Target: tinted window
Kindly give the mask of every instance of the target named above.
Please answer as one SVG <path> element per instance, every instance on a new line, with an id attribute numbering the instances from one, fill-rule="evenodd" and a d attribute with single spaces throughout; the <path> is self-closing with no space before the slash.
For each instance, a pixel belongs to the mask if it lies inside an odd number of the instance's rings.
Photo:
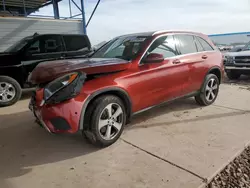
<path id="1" fill-rule="evenodd" d="M 34 37 L 26 37 L 22 39 L 14 44 L 6 50 L 4 51 L 7 52 L 16 52 L 20 50 L 28 44 L 33 38 Z"/>
<path id="2" fill-rule="evenodd" d="M 35 54 L 44 53 L 52 53 L 59 52 L 63 51 L 63 47 L 61 37 L 59 36 L 43 36 L 41 37 L 40 37 L 32 43 L 28 49 L 29 53 Z"/>
<path id="3" fill-rule="evenodd" d="M 199 37 L 196 37 L 200 43 L 203 47 L 205 51 L 209 51 L 213 50 L 213 49 L 208 42 L 207 42 L 203 39 Z"/>
<path id="4" fill-rule="evenodd" d="M 83 36 L 63 36 L 66 47 L 66 50 L 69 51 L 77 51 L 88 50 L 89 46 L 89 43 L 87 39 Z"/>
<path id="5" fill-rule="evenodd" d="M 174 37 L 171 35 L 167 36 L 161 37 L 154 41 L 154 42 L 150 47 L 148 51 L 148 53 L 156 53 L 161 54 L 165 57 L 164 58 L 172 57 L 177 55 L 176 47 Z"/>
<path id="6" fill-rule="evenodd" d="M 40 40 L 38 40 L 32 44 L 31 45 L 29 49 L 29 52 L 33 54 L 37 53 L 41 53 L 40 46 Z"/>
<path id="7" fill-rule="evenodd" d="M 179 41 L 179 50 L 181 54 L 186 54 L 193 53 L 197 52 L 197 49 L 194 41 L 194 37 L 190 35 L 177 35 L 177 37 Z"/>

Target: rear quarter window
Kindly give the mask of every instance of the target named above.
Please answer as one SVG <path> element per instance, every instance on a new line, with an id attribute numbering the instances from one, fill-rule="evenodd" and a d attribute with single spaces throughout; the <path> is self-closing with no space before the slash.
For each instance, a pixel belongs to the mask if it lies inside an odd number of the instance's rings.
<path id="1" fill-rule="evenodd" d="M 202 38 L 197 36 L 197 38 L 196 36 L 197 40 L 202 46 L 205 52 L 206 51 L 213 51 L 214 49 L 213 48 L 207 41 Z"/>

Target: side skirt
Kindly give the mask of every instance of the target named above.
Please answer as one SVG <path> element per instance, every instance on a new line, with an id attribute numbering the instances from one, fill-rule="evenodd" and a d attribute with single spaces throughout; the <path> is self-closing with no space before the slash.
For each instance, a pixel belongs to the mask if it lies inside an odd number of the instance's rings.
<path id="1" fill-rule="evenodd" d="M 143 109 L 132 114 L 132 116 L 136 115 L 141 113 L 152 109 L 155 108 L 159 107 L 164 106 L 173 102 L 180 99 L 188 98 L 193 97 L 199 94 L 199 91 L 194 91 L 196 92 L 192 92 L 188 94 L 178 97 L 171 99 L 167 101 L 165 101 L 159 104 L 149 107 Z"/>

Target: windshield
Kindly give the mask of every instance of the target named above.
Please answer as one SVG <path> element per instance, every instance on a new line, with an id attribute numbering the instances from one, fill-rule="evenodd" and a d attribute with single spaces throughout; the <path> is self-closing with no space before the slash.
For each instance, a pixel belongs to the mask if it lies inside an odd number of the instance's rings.
<path id="1" fill-rule="evenodd" d="M 141 50 L 143 46 L 149 37 L 147 36 L 124 36 L 122 37 L 116 38 L 112 40 L 105 45 L 96 52 L 93 54 L 92 58 L 118 58 L 126 60 L 131 60 L 135 58 Z"/>
<path id="2" fill-rule="evenodd" d="M 241 51 L 249 51 L 250 49 L 250 42 L 247 43 L 247 44 L 242 47 L 241 46 Z"/>
<path id="3" fill-rule="evenodd" d="M 22 39 L 11 46 L 6 50 L 4 51 L 7 52 L 16 52 L 22 49 L 32 38 L 33 37 L 26 37 Z"/>

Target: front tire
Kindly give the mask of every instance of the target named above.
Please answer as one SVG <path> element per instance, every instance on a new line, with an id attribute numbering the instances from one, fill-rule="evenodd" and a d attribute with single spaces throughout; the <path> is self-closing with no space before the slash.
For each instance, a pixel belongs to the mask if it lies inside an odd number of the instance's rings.
<path id="1" fill-rule="evenodd" d="M 227 72 L 226 71 L 227 77 L 231 80 L 236 80 L 240 78 L 241 74 L 238 72 L 231 70 Z"/>
<path id="2" fill-rule="evenodd" d="M 83 134 L 87 139 L 89 141 L 93 144 L 99 147 L 106 147 L 111 145 L 117 141 L 121 135 L 123 131 L 126 120 L 126 112 L 125 107 L 122 101 L 119 97 L 112 95 L 105 95 L 96 99 L 87 110 L 85 117 L 87 118 L 88 130 L 83 130 Z"/>
<path id="3" fill-rule="evenodd" d="M 205 78 L 205 80 L 203 84 L 199 94 L 196 96 L 195 97 L 196 102 L 200 105 L 203 106 L 207 106 L 213 104 L 216 99 L 218 95 L 219 89 L 219 80 L 217 76 L 213 74 L 208 74 Z"/>
<path id="4" fill-rule="evenodd" d="M 2 107 L 9 106 L 14 104 L 21 98 L 22 90 L 20 85 L 17 81 L 12 78 L 5 76 L 0 76 L 0 107 Z"/>

